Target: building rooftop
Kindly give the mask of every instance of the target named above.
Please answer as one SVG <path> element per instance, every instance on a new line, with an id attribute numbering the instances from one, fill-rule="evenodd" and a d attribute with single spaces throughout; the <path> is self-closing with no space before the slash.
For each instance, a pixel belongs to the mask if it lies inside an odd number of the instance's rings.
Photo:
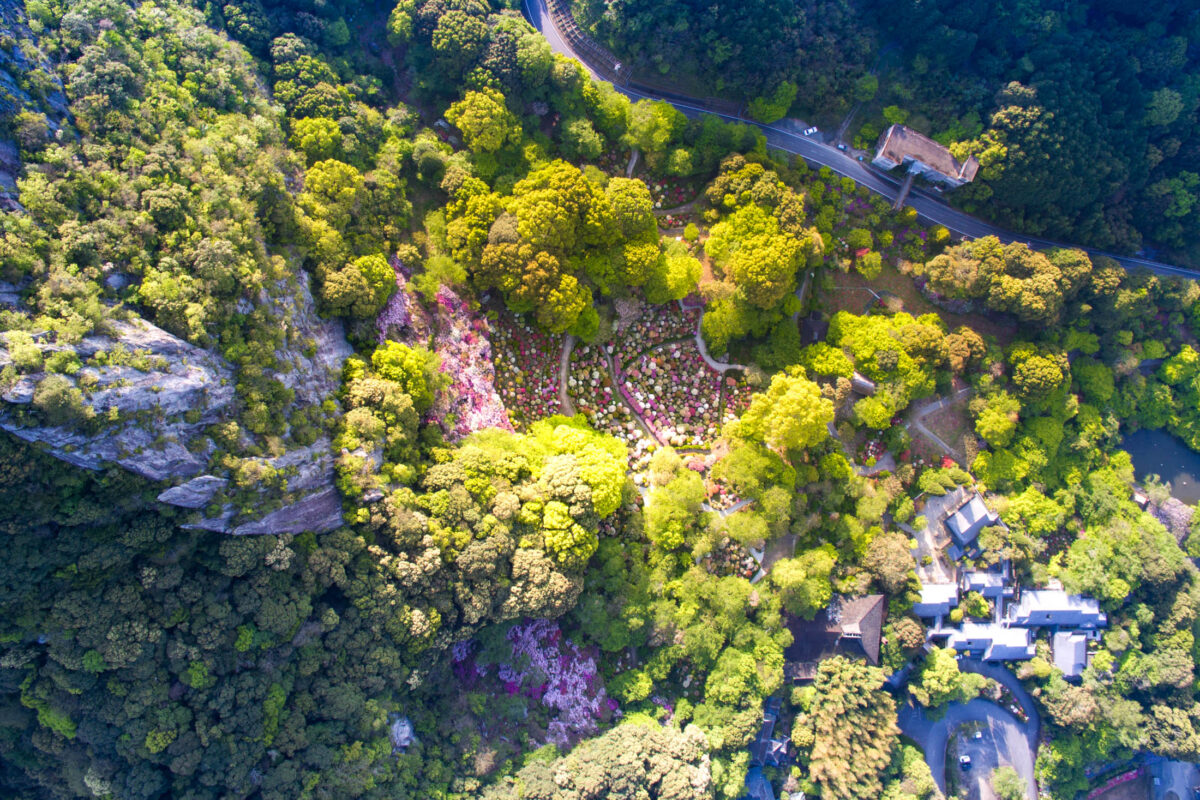
<path id="1" fill-rule="evenodd" d="M 949 149 L 907 126 L 895 124 L 887 129 L 881 137 L 876 158 L 884 158 L 899 165 L 911 160 L 919 162 L 928 168 L 956 181 L 971 182 L 979 170 L 979 161 L 973 156 L 961 163 L 950 153 Z"/>
<path id="2" fill-rule="evenodd" d="M 1007 627 L 996 623 L 980 624 L 967 622 L 949 636 L 947 644 L 960 650 L 981 650 L 983 660 L 1009 660 L 1031 658 L 1035 653 L 1031 629 Z"/>
<path id="3" fill-rule="evenodd" d="M 1098 600 L 1081 595 L 1072 595 L 1061 589 L 1022 590 L 1017 602 L 1009 607 L 1008 618 L 1016 624 L 1077 626 L 1082 625 L 1106 625 L 1106 615 L 1100 609 Z"/>
<path id="4" fill-rule="evenodd" d="M 958 585 L 951 583 L 944 584 L 922 584 L 920 592 L 920 599 L 913 607 L 914 613 L 920 617 L 934 617 L 948 613 L 949 609 L 958 603 Z"/>
<path id="5" fill-rule="evenodd" d="M 837 654 L 864 658 L 871 664 L 878 665 L 886 605 L 884 595 L 877 594 L 859 597 L 834 596 L 827 608 L 820 611 L 811 621 L 791 616 L 788 623 L 794 640 L 785 652 L 785 674 L 790 678 L 803 680 L 814 676 L 818 662 Z"/>
<path id="6" fill-rule="evenodd" d="M 1066 677 L 1078 677 L 1087 666 L 1087 639 L 1085 634 L 1059 631 L 1055 633 L 1052 638 L 1053 657 L 1055 665 L 1063 672 Z"/>
<path id="7" fill-rule="evenodd" d="M 1000 524 L 999 516 L 986 507 L 979 493 L 975 493 L 945 520 L 945 524 L 959 546 L 965 548 L 973 542 L 984 528 Z"/>

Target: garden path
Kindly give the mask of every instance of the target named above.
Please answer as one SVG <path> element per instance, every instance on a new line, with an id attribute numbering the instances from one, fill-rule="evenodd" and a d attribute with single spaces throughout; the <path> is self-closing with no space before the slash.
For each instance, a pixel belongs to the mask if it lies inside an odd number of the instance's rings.
<path id="1" fill-rule="evenodd" d="M 623 374 L 617 368 L 611 353 L 605 348 L 603 352 L 610 375 L 617 390 L 616 396 L 625 404 L 643 429 L 654 441 L 663 444 L 655 429 L 647 423 L 636 403 L 630 398 L 624 386 Z"/>
<path id="2" fill-rule="evenodd" d="M 561 413 L 567 416 L 574 416 L 576 412 L 574 405 L 567 390 L 570 368 L 570 357 L 576 340 L 573 335 L 569 334 L 565 336 L 561 350 L 558 387 L 559 399 L 561 407 Z"/>
<path id="3" fill-rule="evenodd" d="M 744 370 L 746 366 L 734 363 L 720 362 L 711 357 L 708 351 L 707 346 L 701 334 L 701 325 L 705 311 L 702 310 L 698 321 L 695 339 L 697 346 L 701 356 L 709 367 L 718 372 L 723 373 L 730 370 Z"/>
<path id="4" fill-rule="evenodd" d="M 632 150 L 626 169 L 625 174 L 625 178 L 631 178 L 639 160 L 640 152 L 637 148 Z"/>
<path id="5" fill-rule="evenodd" d="M 700 201 L 702 197 L 697 197 L 689 202 L 673 208 L 667 209 L 655 209 L 654 214 L 661 216 L 666 215 L 681 214 L 691 212 Z"/>

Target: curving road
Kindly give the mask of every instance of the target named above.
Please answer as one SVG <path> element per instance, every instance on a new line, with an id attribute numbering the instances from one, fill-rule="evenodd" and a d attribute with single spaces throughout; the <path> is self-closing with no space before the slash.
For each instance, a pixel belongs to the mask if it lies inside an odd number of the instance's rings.
<path id="1" fill-rule="evenodd" d="M 910 701 L 900 708 L 898 716 L 901 731 L 921 745 L 935 781 L 944 793 L 946 785 L 945 751 L 949 736 L 959 725 L 969 722 L 983 723 L 987 730 L 987 744 L 997 765 L 1012 765 L 1027 783 L 1027 797 L 1034 798 L 1038 796 L 1034 770 L 1040 721 L 1033 699 L 1009 669 L 999 665 L 963 658 L 959 667 L 966 672 L 975 672 L 997 680 L 1012 691 L 1028 715 L 1028 721 L 1023 723 L 1007 710 L 988 700 L 976 699 L 964 704 L 950 704 L 942 718 L 935 720 L 927 717 L 924 710 Z"/>
<path id="2" fill-rule="evenodd" d="M 763 132 L 770 147 L 803 157 L 810 162 L 825 166 L 841 176 L 848 177 L 894 202 L 899 190 L 899 181 L 831 146 L 790 129 L 789 119 L 768 126 L 743 117 L 709 111 L 698 100 L 686 96 L 643 92 L 615 83 L 614 88 L 633 99 L 665 100 L 691 119 L 709 113 L 727 120 L 753 125 Z M 1038 249 L 1077 246 L 1016 234 L 948 206 L 945 202 L 929 193 L 914 188 L 905 203 L 916 210 L 920 218 L 929 223 L 942 225 L 955 234 L 973 239 L 989 235 L 997 236 L 1002 242 L 1021 242 Z M 544 0 L 522 0 L 524 15 L 546 38 L 553 51 L 578 60 L 593 77 L 603 80 L 582 55 L 572 48 L 564 34 L 556 27 Z M 1107 256 L 1127 269 L 1146 268 L 1159 275 L 1200 278 L 1200 272 L 1143 258 L 1120 255 L 1084 247 L 1089 256 Z"/>

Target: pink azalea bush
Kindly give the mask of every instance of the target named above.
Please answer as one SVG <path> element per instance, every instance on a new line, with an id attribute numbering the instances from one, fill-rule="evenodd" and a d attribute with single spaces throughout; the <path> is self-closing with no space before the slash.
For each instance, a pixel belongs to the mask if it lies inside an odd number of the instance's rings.
<path id="1" fill-rule="evenodd" d="M 562 335 L 550 335 L 505 312 L 500 314 L 491 331 L 496 387 L 514 425 L 522 428 L 540 419 L 561 412 L 558 390 L 560 360 L 563 341 Z"/>
<path id="2" fill-rule="evenodd" d="M 436 334 L 433 347 L 441 358 L 441 371 L 450 376 L 451 381 L 446 391 L 440 393 L 433 412 L 444 422 L 453 420 L 446 431 L 449 441 L 455 441 L 473 432 L 488 428 L 512 429 L 506 410 L 496 389 L 488 322 L 482 315 L 474 311 L 449 288 L 441 286 L 436 297 Z"/>

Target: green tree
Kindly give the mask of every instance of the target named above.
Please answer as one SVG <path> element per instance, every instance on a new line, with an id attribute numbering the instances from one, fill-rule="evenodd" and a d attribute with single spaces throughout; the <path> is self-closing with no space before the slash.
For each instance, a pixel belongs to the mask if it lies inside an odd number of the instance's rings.
<path id="1" fill-rule="evenodd" d="M 997 768 L 992 773 L 990 779 L 992 787 L 999 800 L 1027 800 L 1027 789 L 1025 780 L 1021 778 L 1014 768 L 1006 766 Z"/>
<path id="2" fill-rule="evenodd" d="M 836 562 L 836 552 L 832 546 L 826 544 L 824 547 L 808 551 L 796 557 L 777 561 L 769 573 L 771 583 L 779 592 L 785 608 L 796 615 L 810 620 L 820 610 L 827 606 L 832 596 L 830 577 Z"/>
<path id="3" fill-rule="evenodd" d="M 801 701 L 801 711 L 793 724 L 792 741 L 809 759 L 809 777 L 821 787 L 821 796 L 843 800 L 883 796 L 883 777 L 890 764 L 899 739 L 895 701 L 883 690 L 884 672 L 878 668 L 838 656 L 821 662 L 812 686 L 812 694 Z"/>
<path id="4" fill-rule="evenodd" d="M 493 153 L 507 145 L 519 142 L 521 137 L 520 120 L 506 108 L 504 95 L 493 89 L 483 89 L 478 91 L 468 91 L 459 102 L 454 103 L 446 112 L 446 119 L 461 130 L 467 146 L 475 153 Z"/>
<path id="5" fill-rule="evenodd" d="M 930 652 L 909 685 L 909 691 L 922 705 L 932 709 L 939 708 L 950 702 L 965 702 L 978 695 L 986 681 L 983 676 L 973 673 L 964 673 L 960 671 L 956 652 L 950 648 L 939 648 L 935 647 Z"/>
<path id="6" fill-rule="evenodd" d="M 823 396 L 818 385 L 807 379 L 803 368 L 795 366 L 774 376 L 766 392 L 754 395 L 749 406 L 740 421 L 740 428 L 744 435 L 758 439 L 777 451 L 803 450 L 826 439 L 829 435 L 828 424 L 834 420 L 833 402 Z"/>
<path id="7" fill-rule="evenodd" d="M 751 117 L 761 123 L 772 123 L 784 117 L 795 100 L 799 89 L 797 84 L 787 81 L 783 81 L 768 95 L 752 99 L 749 104 L 749 112 Z"/>

